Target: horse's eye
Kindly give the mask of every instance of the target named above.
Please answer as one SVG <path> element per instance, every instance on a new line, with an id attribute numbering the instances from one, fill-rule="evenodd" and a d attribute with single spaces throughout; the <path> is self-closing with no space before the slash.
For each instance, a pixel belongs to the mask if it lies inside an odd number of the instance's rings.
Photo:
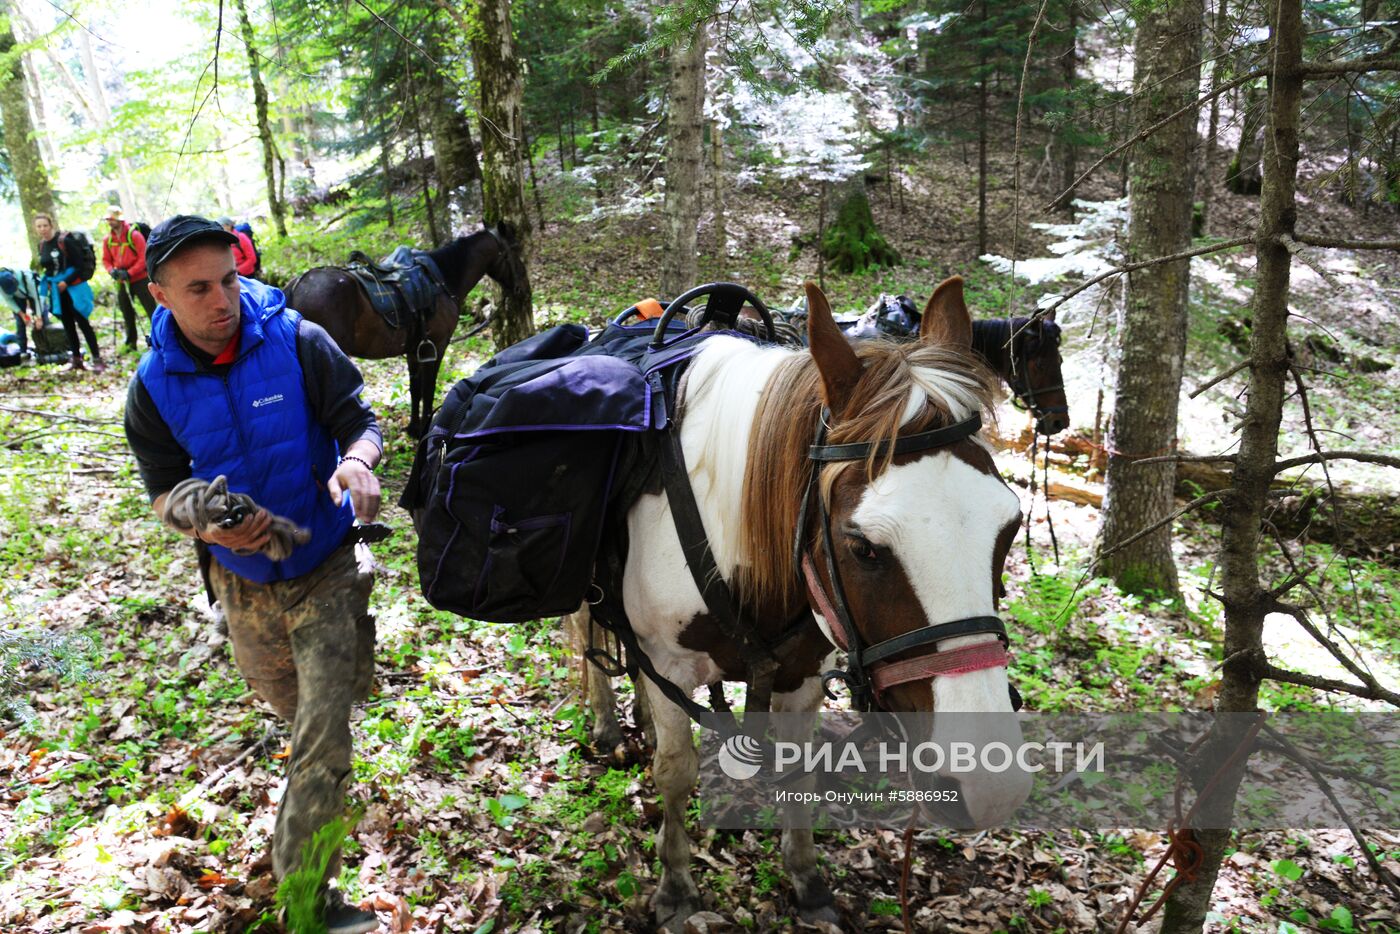
<path id="1" fill-rule="evenodd" d="M 853 556 L 860 562 L 868 566 L 874 566 L 879 564 L 881 560 L 880 551 L 869 541 L 862 537 L 853 535 L 848 538 L 848 546 Z"/>

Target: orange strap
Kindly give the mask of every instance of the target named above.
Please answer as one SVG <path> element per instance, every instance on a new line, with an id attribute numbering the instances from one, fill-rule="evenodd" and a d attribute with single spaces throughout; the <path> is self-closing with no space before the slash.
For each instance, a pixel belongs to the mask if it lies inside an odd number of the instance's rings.
<path id="1" fill-rule="evenodd" d="M 642 319 L 647 320 L 659 318 L 664 314 L 664 309 L 658 300 L 653 298 L 648 298 L 637 302 L 635 306 L 638 310 Z"/>

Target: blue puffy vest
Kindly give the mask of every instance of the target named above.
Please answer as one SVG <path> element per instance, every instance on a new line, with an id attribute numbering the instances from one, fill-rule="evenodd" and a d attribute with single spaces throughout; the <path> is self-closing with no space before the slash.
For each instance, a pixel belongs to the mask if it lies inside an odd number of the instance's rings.
<path id="1" fill-rule="evenodd" d="M 354 519 L 350 496 L 345 496 L 336 508 L 325 486 L 338 464 L 338 445 L 311 413 L 295 343 L 300 315 L 286 306 L 282 291 L 252 280 L 241 279 L 241 330 L 238 355 L 223 377 L 200 369 L 180 344 L 171 311 L 160 305 L 152 318 L 151 347 L 140 363 L 138 375 L 176 440 L 191 456 L 193 477 L 209 480 L 227 474 L 229 490 L 249 494 L 263 507 L 312 531 L 312 539 L 279 563 L 260 555 L 240 556 L 221 546 L 210 545 L 214 557 L 225 567 L 244 578 L 259 583 L 291 579 L 313 571 L 342 543 Z"/>

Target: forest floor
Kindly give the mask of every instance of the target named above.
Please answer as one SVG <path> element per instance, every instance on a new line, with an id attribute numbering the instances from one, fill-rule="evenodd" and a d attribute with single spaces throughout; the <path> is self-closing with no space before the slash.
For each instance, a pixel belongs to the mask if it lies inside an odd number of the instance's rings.
<path id="1" fill-rule="evenodd" d="M 103 376 L 32 367 L 0 373 L 0 429 L 7 440 L 0 513 L 4 631 L 44 633 L 62 664 L 18 658 L 0 643 L 0 686 L 30 707 L 10 715 L 0 754 L 0 929 L 20 931 L 276 931 L 268 846 L 288 732 L 247 690 L 204 604 L 191 548 L 153 520 L 121 435 L 120 408 L 137 358 L 126 355 Z M 375 551 L 383 569 L 373 599 L 379 638 L 376 692 L 355 714 L 355 801 L 363 814 L 347 846 L 341 887 L 394 931 L 649 931 L 659 813 L 643 756 L 625 764 L 593 756 L 572 678 L 576 669 L 556 620 L 503 628 L 432 611 L 418 592 L 408 516 L 391 506 L 384 516 L 399 532 Z M 1128 597 L 1084 573 L 1098 516 L 1094 507 L 1028 497 L 1026 456 L 1005 451 L 1000 460 L 1032 516 L 1029 547 L 1012 550 L 1004 605 L 1015 644 L 1011 674 L 1031 710 L 1118 711 L 1207 707 L 1220 654 L 1220 610 L 1207 595 L 1217 543 L 1209 516 L 1188 520 L 1177 537 L 1185 603 Z M 1083 831 L 920 834 L 913 849 L 910 903 L 919 931 L 1099 931 L 1115 926 L 1143 874 L 1164 853 L 1163 827 Z M 1211 930 L 1400 930 L 1400 910 L 1383 896 L 1346 831 L 1237 833 L 1216 888 Z M 987 316 L 1004 311 L 1009 279 L 975 257 L 963 166 L 928 164 L 902 178 L 904 193 L 875 191 L 876 220 L 906 257 L 898 269 L 825 281 L 837 310 L 863 308 L 881 292 L 906 292 L 922 302 L 945 274 L 967 275 L 971 304 Z M 645 214 L 551 225 L 540 238 L 531 276 L 543 318 L 598 323 L 646 295 L 661 221 Z M 814 192 L 790 181 L 731 193 L 731 260 L 701 273 L 745 282 L 776 305 L 788 304 L 815 267 L 810 248 L 790 257 L 793 235 L 816 229 Z M 741 930 L 796 929 L 774 833 L 696 831 L 696 872 L 708 908 Z M 1388 256 L 1343 257 L 1345 297 L 1322 278 L 1300 284 L 1298 307 L 1349 358 L 1394 364 L 1399 266 Z M 869 829 L 817 835 L 845 930 L 900 930 L 900 834 Z M 1324 545 L 1297 545 L 1326 566 L 1329 586 L 1355 590 L 1331 615 L 1379 665 L 1399 656 L 1396 564 L 1339 557 Z M 1213 262 L 1193 311 L 1188 384 L 1228 367 L 1235 353 L 1219 322 L 1243 317 L 1250 284 L 1247 249 Z M 1356 432 L 1391 454 L 1400 430 L 1394 366 L 1319 383 L 1330 430 Z M 368 397 L 386 430 L 385 503 L 401 492 L 413 455 L 401 361 L 364 361 Z M 1109 329 L 1089 312 L 1064 314 L 1066 370 L 1076 426 L 1090 428 Z M 1360 236 L 1394 216 L 1361 216 L 1317 198 L 1318 230 Z M 450 352 L 439 391 L 486 358 L 486 339 L 472 338 Z M 1213 234 L 1247 231 L 1251 203 L 1221 195 Z M 1268 688 L 1264 700 L 1273 709 L 1327 706 L 1328 700 L 1305 690 Z M 1046 256 L 1058 235 L 1025 226 L 1018 235 L 1020 257 Z M 995 252 L 1009 253 L 1009 192 L 998 192 Z M 1378 858 L 1400 864 L 1400 832 L 1372 833 Z M 1004 406 L 1001 432 L 1014 436 L 1024 417 Z M 1061 474 L 1092 486 L 1091 473 L 1056 464 Z M 380 230 L 367 250 L 392 246 L 393 233 Z M 1211 398 L 1221 412 L 1232 404 L 1228 386 Z"/>

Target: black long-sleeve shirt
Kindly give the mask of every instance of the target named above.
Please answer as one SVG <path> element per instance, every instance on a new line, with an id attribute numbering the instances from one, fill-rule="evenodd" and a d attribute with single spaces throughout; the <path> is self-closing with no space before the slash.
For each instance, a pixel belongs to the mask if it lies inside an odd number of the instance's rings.
<path id="1" fill-rule="evenodd" d="M 382 436 L 371 408 L 362 400 L 363 380 L 357 368 L 320 326 L 304 319 L 298 324 L 297 351 L 308 401 L 314 418 L 331 434 L 343 451 L 357 440 L 367 439 L 383 450 Z M 190 455 L 181 447 L 138 376 L 133 376 L 128 391 L 124 422 L 128 443 L 136 458 L 142 480 L 152 501 L 192 475 Z M 177 337 L 200 371 L 222 375 L 231 364 L 213 364 L 213 356 L 198 349 L 181 335 Z"/>

